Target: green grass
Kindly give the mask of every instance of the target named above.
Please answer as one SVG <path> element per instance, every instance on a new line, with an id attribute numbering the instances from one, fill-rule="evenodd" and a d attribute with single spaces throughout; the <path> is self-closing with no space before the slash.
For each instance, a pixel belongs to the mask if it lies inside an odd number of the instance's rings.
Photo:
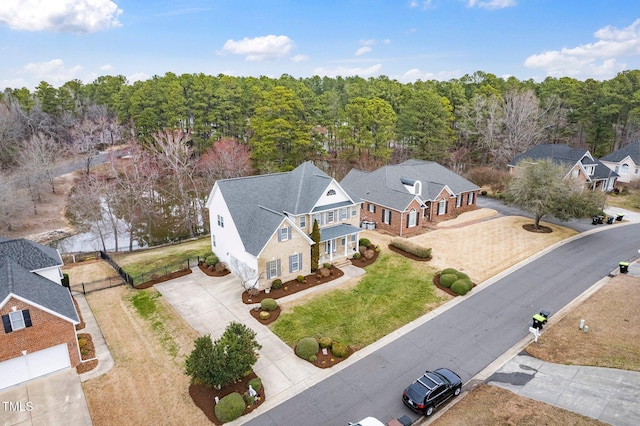
<path id="1" fill-rule="evenodd" d="M 135 293 L 130 299 L 134 307 L 140 316 L 149 322 L 152 329 L 163 346 L 171 356 L 175 357 L 178 353 L 179 347 L 171 334 L 165 329 L 163 319 L 169 315 L 163 306 L 156 303 L 156 299 L 160 297 L 160 293 L 154 291 L 140 290 Z"/>
<path id="2" fill-rule="evenodd" d="M 426 313 L 436 304 L 443 300 L 435 295 L 435 288 L 432 282 L 434 272 L 417 266 L 411 261 L 399 255 L 386 253 L 381 255 L 375 263 L 366 268 L 367 272 L 356 287 L 346 290 L 337 290 L 314 299 L 304 305 L 295 307 L 292 312 L 282 315 L 271 327 L 273 332 L 292 347 L 300 338 L 325 336 L 357 348 L 369 345 L 395 330 Z"/>
<path id="3" fill-rule="evenodd" d="M 606 205 L 613 208 L 617 207 L 633 211 L 640 211 L 640 190 L 636 189 L 629 189 L 626 191 L 624 191 L 617 195 L 613 194 L 607 195 L 606 201 Z"/>
<path id="4" fill-rule="evenodd" d="M 129 253 L 127 252 L 121 252 L 113 255 L 114 260 L 131 276 L 136 277 L 167 268 L 169 273 L 173 270 L 181 269 L 180 266 L 186 266 L 187 259 L 194 259 L 198 256 L 202 257 L 207 251 L 211 251 L 211 242 L 209 237 L 205 237 L 200 239 L 184 243 Z"/>

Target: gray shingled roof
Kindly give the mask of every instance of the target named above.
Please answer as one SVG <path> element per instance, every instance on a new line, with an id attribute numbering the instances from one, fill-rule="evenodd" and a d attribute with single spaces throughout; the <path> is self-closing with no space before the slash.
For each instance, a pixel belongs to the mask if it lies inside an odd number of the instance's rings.
<path id="1" fill-rule="evenodd" d="M 584 165 L 595 165 L 594 175 L 590 178 L 603 179 L 609 177 L 610 173 L 608 168 L 597 159 L 592 159 L 585 156 L 588 151 L 584 149 L 570 147 L 565 144 L 541 144 L 533 147 L 525 152 L 514 157 L 508 166 L 516 166 L 521 160 L 526 159 L 535 161 L 545 159 L 550 159 L 556 164 L 564 166 L 568 173 L 571 168 L 579 162 Z M 615 172 L 611 172 L 611 177 L 615 177 L 619 176 Z"/>
<path id="2" fill-rule="evenodd" d="M 333 179 L 323 172 L 310 162 L 305 162 L 290 172 L 221 180 L 217 182 L 246 250 L 252 255 L 257 256 L 285 218 L 285 212 L 295 215 L 309 213 Z"/>
<path id="3" fill-rule="evenodd" d="M 619 149 L 601 158 L 602 161 L 615 162 L 619 162 L 623 160 L 628 156 L 633 160 L 636 165 L 640 163 L 640 140 L 630 143 Z"/>
<path id="4" fill-rule="evenodd" d="M 423 202 L 434 200 L 446 185 L 456 195 L 465 192 L 479 190 L 479 187 L 455 173 L 435 162 L 418 160 L 408 160 L 400 164 L 385 166 L 371 172 L 354 169 L 350 171 L 340 183 L 346 189 L 364 200 L 400 211 L 404 211 L 408 206 L 415 196 L 406 189 L 404 183 L 421 181 L 421 194 L 417 197 Z"/>
<path id="5" fill-rule="evenodd" d="M 347 224 L 341 224 L 333 226 L 320 229 L 320 241 L 326 241 L 328 240 L 346 236 L 351 234 L 360 232 L 361 229 L 351 225 Z"/>
<path id="6" fill-rule="evenodd" d="M 17 262 L 27 270 L 32 271 L 58 266 L 62 266 L 63 262 L 57 250 L 47 246 L 42 245 L 26 239 L 2 239 L 0 242 L 0 258 L 10 258 Z"/>
<path id="7" fill-rule="evenodd" d="M 5 300 L 9 294 L 13 294 L 57 313 L 75 323 L 79 323 L 79 319 L 72 300 L 71 295 L 68 289 L 25 268 L 12 258 L 0 259 L 0 301 Z"/>

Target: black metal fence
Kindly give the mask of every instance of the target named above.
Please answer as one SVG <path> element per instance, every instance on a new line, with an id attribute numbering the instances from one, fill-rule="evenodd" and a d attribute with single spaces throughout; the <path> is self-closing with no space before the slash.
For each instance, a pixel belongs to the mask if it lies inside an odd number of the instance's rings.
<path id="1" fill-rule="evenodd" d="M 80 292 L 86 294 L 95 291 L 102 290 L 126 284 L 121 277 L 109 277 L 103 279 L 85 283 L 70 285 L 70 291 L 75 292 Z"/>
<path id="2" fill-rule="evenodd" d="M 133 287 L 155 280 L 159 280 L 168 276 L 175 272 L 196 267 L 204 259 L 199 256 L 166 264 L 159 268 L 134 276 L 130 275 L 125 271 L 105 252 L 101 251 L 100 256 L 112 266 L 122 278 L 122 280 Z"/>
<path id="3" fill-rule="evenodd" d="M 104 251 L 100 251 L 101 258 L 111 265 L 116 271 L 122 279 L 125 282 L 134 287 L 134 279 L 127 273 Z"/>

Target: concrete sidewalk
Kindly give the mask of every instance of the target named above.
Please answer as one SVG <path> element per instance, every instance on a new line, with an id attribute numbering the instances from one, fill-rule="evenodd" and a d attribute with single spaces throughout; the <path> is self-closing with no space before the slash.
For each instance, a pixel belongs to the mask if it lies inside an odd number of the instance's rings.
<path id="1" fill-rule="evenodd" d="M 524 397 L 534 399 L 614 425 L 629 426 L 640 424 L 640 372 L 626 371 L 617 369 L 553 364 L 542 361 L 528 355 L 521 354 L 513 358 L 487 380 L 488 384 L 498 386 L 516 393 Z"/>

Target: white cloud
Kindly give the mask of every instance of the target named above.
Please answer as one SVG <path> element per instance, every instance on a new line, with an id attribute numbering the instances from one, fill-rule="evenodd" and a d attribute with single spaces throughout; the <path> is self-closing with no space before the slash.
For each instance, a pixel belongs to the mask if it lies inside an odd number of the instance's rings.
<path id="1" fill-rule="evenodd" d="M 104 71 L 107 71 L 112 69 L 112 65 L 110 64 L 106 64 L 100 67 L 100 69 Z"/>
<path id="2" fill-rule="evenodd" d="M 250 39 L 246 37 L 240 41 L 228 40 L 223 47 L 223 51 L 239 55 L 246 55 L 246 61 L 260 61 L 278 58 L 287 55 L 292 49 L 294 45 L 293 41 L 288 36 L 281 36 L 269 35 Z"/>
<path id="3" fill-rule="evenodd" d="M 391 40 L 389 39 L 385 39 L 381 42 L 386 45 L 391 44 Z"/>
<path id="4" fill-rule="evenodd" d="M 409 70 L 401 75 L 390 77 L 397 80 L 402 83 L 409 83 L 414 82 L 418 80 L 425 81 L 429 80 L 448 81 L 448 80 L 458 78 L 464 75 L 460 70 L 448 71 L 443 71 L 436 73 L 424 72 L 418 69 L 414 68 Z"/>
<path id="5" fill-rule="evenodd" d="M 363 45 L 364 46 L 371 46 L 375 44 L 376 42 L 376 40 L 374 39 L 369 39 L 365 40 L 360 40 L 359 44 Z"/>
<path id="6" fill-rule="evenodd" d="M 355 52 L 355 56 L 358 56 L 372 51 L 372 48 L 368 46 L 364 46 L 360 48 Z"/>
<path id="7" fill-rule="evenodd" d="M 620 29 L 608 26 L 596 31 L 593 35 L 599 40 L 594 43 L 583 44 L 573 48 L 562 48 L 561 50 L 547 51 L 529 56 L 524 63 L 525 67 L 541 69 L 549 76 L 568 76 L 576 78 L 584 77 L 609 78 L 626 68 L 626 64 L 617 62 L 622 56 L 640 56 L 640 18 L 627 27 Z"/>
<path id="8" fill-rule="evenodd" d="M 55 59 L 48 62 L 30 63 L 24 66 L 19 74 L 25 74 L 31 77 L 32 80 L 45 81 L 54 86 L 58 86 L 76 78 L 82 67 L 78 65 L 70 68 L 66 67 L 64 63 L 61 59 Z"/>
<path id="9" fill-rule="evenodd" d="M 298 62 L 302 62 L 307 61 L 310 59 L 309 56 L 300 54 L 298 55 L 296 55 L 291 58 L 292 61 L 297 63 Z"/>
<path id="10" fill-rule="evenodd" d="M 378 74 L 382 68 L 382 64 L 377 64 L 367 68 L 353 67 L 337 67 L 329 68 L 321 67 L 314 69 L 314 74 L 320 76 L 335 77 L 340 76 L 344 77 L 351 76 L 372 76 Z"/>
<path id="11" fill-rule="evenodd" d="M 78 33 L 88 33 L 121 26 L 117 18 L 122 12 L 113 1 L 109 0 L 1 0 L 0 5 L 0 23 L 14 30 L 41 31 L 67 32 Z"/>
<path id="12" fill-rule="evenodd" d="M 516 0 L 468 0 L 468 7 L 475 7 L 489 9 L 498 9 L 515 6 L 516 4 Z"/>
<path id="13" fill-rule="evenodd" d="M 422 9 L 425 10 L 429 9 L 431 6 L 432 0 L 424 0 L 420 1 L 416 0 L 411 0 L 410 3 L 410 8 L 417 8 L 421 6 Z"/>
<path id="14" fill-rule="evenodd" d="M 134 83 L 136 81 L 144 81 L 150 79 L 149 75 L 146 74 L 142 72 L 138 72 L 131 75 L 127 77 L 127 81 L 130 83 Z"/>

